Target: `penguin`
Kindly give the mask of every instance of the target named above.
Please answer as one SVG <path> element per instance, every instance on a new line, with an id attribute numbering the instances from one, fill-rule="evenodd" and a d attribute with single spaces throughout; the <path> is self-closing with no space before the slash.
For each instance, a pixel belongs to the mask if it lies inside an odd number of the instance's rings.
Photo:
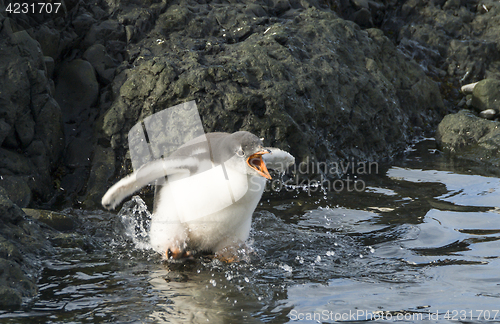
<path id="1" fill-rule="evenodd" d="M 238 248 L 243 245 L 248 238 L 251 227 L 252 215 L 264 191 L 266 182 L 272 178 L 267 167 L 281 173 L 296 161 L 291 154 L 280 149 L 264 147 L 261 139 L 249 132 L 240 131 L 233 133 L 209 133 L 198 137 L 184 144 L 168 157 L 149 162 L 111 187 L 102 198 L 102 205 L 107 209 L 114 209 L 124 199 L 145 186 L 159 179 L 166 179 L 159 192 L 150 225 L 149 241 L 153 249 L 163 254 L 170 259 L 180 259 L 191 255 L 192 251 L 199 251 L 213 253 L 221 259 L 228 261 L 234 260 Z"/>

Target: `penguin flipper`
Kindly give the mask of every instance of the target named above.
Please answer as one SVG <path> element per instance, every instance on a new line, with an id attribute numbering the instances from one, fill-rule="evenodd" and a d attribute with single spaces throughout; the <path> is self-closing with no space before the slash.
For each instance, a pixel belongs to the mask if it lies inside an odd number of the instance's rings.
<path id="1" fill-rule="evenodd" d="M 265 147 L 271 153 L 262 155 L 262 159 L 263 159 L 268 169 L 272 169 L 281 173 L 286 171 L 289 166 L 295 163 L 295 158 L 289 153 L 280 149 L 271 147 Z"/>
<path id="2" fill-rule="evenodd" d="M 190 157 L 183 158 L 181 157 L 176 157 L 171 159 L 167 158 L 152 161 L 142 166 L 138 170 L 122 179 L 110 188 L 103 197 L 101 203 L 107 209 L 113 209 L 124 199 L 149 184 L 156 180 L 169 175 L 189 175 L 197 167 L 198 163 L 197 159 Z"/>

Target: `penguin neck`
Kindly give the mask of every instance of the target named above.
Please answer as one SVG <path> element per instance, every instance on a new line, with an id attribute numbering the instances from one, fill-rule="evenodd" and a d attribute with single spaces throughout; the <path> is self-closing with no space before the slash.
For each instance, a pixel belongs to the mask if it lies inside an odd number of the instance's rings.
<path id="1" fill-rule="evenodd" d="M 260 176 L 251 175 L 247 175 L 248 185 L 248 194 L 252 196 L 258 197 L 259 200 L 264 191 L 266 183 L 267 180 L 264 177 Z"/>

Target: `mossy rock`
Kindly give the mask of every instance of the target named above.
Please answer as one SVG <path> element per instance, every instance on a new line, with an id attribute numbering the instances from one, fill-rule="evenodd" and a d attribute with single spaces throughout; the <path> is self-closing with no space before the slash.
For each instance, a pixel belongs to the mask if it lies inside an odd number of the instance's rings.
<path id="1" fill-rule="evenodd" d="M 486 120 L 477 116 L 470 111 L 463 110 L 457 113 L 445 116 L 439 125 L 436 135 L 436 139 L 440 148 L 454 155 L 454 156 L 468 160 L 500 166 L 500 123 L 495 121 Z"/>
<path id="2" fill-rule="evenodd" d="M 497 113 L 500 112 L 500 80 L 492 79 L 484 79 L 476 84 L 473 90 L 472 101 L 472 106 L 479 111 L 483 111 L 489 109 L 494 109 Z"/>

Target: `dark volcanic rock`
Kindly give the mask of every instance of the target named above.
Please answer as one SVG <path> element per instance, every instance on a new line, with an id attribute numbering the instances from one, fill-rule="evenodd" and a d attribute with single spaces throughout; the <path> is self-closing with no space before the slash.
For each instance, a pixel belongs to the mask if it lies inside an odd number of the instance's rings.
<path id="1" fill-rule="evenodd" d="M 20 27 L 6 17 L 2 22 L 3 27 L 0 32 L 0 136 L 1 143 L 0 154 L 0 175 L 16 176 L 17 181 L 11 181 L 7 184 L 14 200 L 25 207 L 33 196 L 39 197 L 43 200 L 47 200 L 54 191 L 51 174 L 61 156 L 64 142 L 62 126 L 61 112 L 58 105 L 51 97 L 51 83 L 47 76 L 44 57 L 41 52 L 40 45 L 24 30 L 16 30 Z M 35 195 L 26 194 L 26 184 L 33 191 Z"/>
<path id="2" fill-rule="evenodd" d="M 483 0 L 479 1 L 469 0 L 427 1 L 419 0 L 408 0 L 402 6 L 395 4 L 389 12 L 383 27 L 387 32 L 396 35 L 395 39 L 406 52 L 420 62 L 429 74 L 444 79 L 439 74 L 443 71 L 456 83 L 469 83 L 488 78 L 500 79 L 500 2 L 493 0 Z"/>
<path id="3" fill-rule="evenodd" d="M 100 44 L 106 40 L 117 40 L 125 41 L 125 30 L 122 24 L 115 20 L 107 20 L 100 23 L 92 25 L 84 40 L 83 45 L 85 47 L 89 47 L 97 43 Z"/>
<path id="4" fill-rule="evenodd" d="M 28 184 L 37 193 L 31 197 L 49 198 L 50 190 L 43 190 L 51 182 L 50 171 L 54 171 L 65 140 L 64 163 L 58 169 L 56 182 L 70 199 L 97 202 L 109 173 L 116 169 L 122 175 L 130 170 L 127 160 L 127 132 L 138 120 L 169 107 L 195 98 L 206 132 L 247 130 L 266 138 L 267 144 L 286 148 L 300 160 L 321 161 L 356 158 L 370 161 L 390 157 L 445 113 L 437 85 L 426 77 L 421 66 L 402 54 L 378 29 L 361 30 L 356 24 L 339 18 L 332 9 L 366 27 L 379 25 L 387 7 L 381 2 L 367 0 L 347 1 L 243 1 L 233 3 L 181 0 L 173 2 L 151 1 L 144 5 L 131 1 L 98 1 L 93 4 L 66 2 L 62 12 L 54 16 L 14 16 L 2 20 L 2 33 L 11 37 L 9 51 L 14 44 L 22 44 L 36 61 L 33 65 L 44 71 L 36 79 L 41 82 L 53 73 L 57 87 L 49 80 L 46 87 L 37 86 L 30 100 L 20 95 L 23 109 L 32 105 L 32 115 L 22 112 L 14 123 L 11 117 L 0 118 L 0 138 L 5 149 L 25 149 L 30 159 L 8 153 L 11 169 L 4 174 L 25 175 L 21 170 L 42 169 L 44 185 Z M 115 165 L 105 172 L 102 166 L 110 161 L 111 156 Z M 97 146 L 101 152 L 111 147 L 113 154 L 95 152 Z M 26 21 L 33 26 L 33 30 L 23 30 Z M 61 118 L 64 122 L 65 137 L 61 136 Z M 446 8 L 457 10 L 451 1 Z M 57 117 L 58 105 L 63 110 Z M 39 138 L 38 133 L 45 133 L 45 138 Z"/>
<path id="5" fill-rule="evenodd" d="M 3 187 L 0 187 L 0 214 L 1 218 L 0 219 L 2 222 L 6 222 L 16 224 L 20 222 L 24 218 L 24 214 L 20 208 L 16 205 L 8 198 L 7 193 Z"/>
<path id="6" fill-rule="evenodd" d="M 31 190 L 28 184 L 28 176 L 15 176 L 3 175 L 0 179 L 0 186 L 4 188 L 8 194 L 11 201 L 20 207 L 26 207 L 31 200 Z"/>
<path id="7" fill-rule="evenodd" d="M 109 180 L 112 178 L 115 171 L 115 153 L 111 147 L 103 148 L 98 146 L 95 151 L 92 163 L 92 167 L 89 178 L 87 195 L 84 202 L 85 207 L 90 208 L 100 207 L 102 196 L 109 187 Z"/>
<path id="8" fill-rule="evenodd" d="M 95 244 L 91 236 L 68 231 L 75 231 L 81 223 L 81 219 L 76 215 L 70 215 L 46 210 L 30 209 L 21 209 L 9 199 L 6 191 L 0 186 L 0 310 L 19 308 L 24 300 L 35 297 L 38 292 L 36 283 L 43 266 L 42 260 L 54 254 L 54 246 L 62 248 L 79 248 L 85 251 L 95 248 Z"/>
<path id="9" fill-rule="evenodd" d="M 500 112 L 500 80 L 490 79 L 486 79 L 477 83 L 474 88 L 472 96 L 472 100 L 471 105 L 479 111 L 483 111 L 489 109 L 494 109 L 497 113 Z"/>
<path id="10" fill-rule="evenodd" d="M 266 144 L 284 148 L 296 156 L 298 162 L 307 160 L 326 161 L 353 157 L 366 160 L 375 160 L 387 157 L 401 149 L 410 139 L 443 115 L 443 105 L 437 85 L 427 78 L 420 67 L 400 53 L 379 29 L 361 30 L 356 24 L 339 18 L 330 11 L 315 7 L 305 8 L 294 2 L 296 6 L 275 8 L 260 2 L 254 3 L 251 10 L 243 3 L 234 4 L 230 7 L 222 4 L 198 4 L 193 1 L 182 1 L 177 5 L 171 5 L 158 18 L 154 27 L 142 41 L 129 45 L 132 67 L 123 70 L 114 83 L 115 97 L 111 106 L 104 116 L 102 130 L 117 153 L 118 170 L 123 163 L 127 148 L 127 133 L 137 121 L 156 112 L 195 98 L 206 132 L 246 130 L 265 138 Z M 279 9 L 280 17 L 273 16 L 273 11 Z"/>
<path id="11" fill-rule="evenodd" d="M 22 297 L 18 291 L 10 287 L 0 286 L 0 309 L 14 309 L 19 308 L 22 302 Z M 0 259 L 0 268 L 4 268 L 10 270 L 14 267 L 10 267 L 10 265 L 6 264 L 6 260 Z M 8 280 L 12 280 L 12 277 L 9 272 L 6 276 Z"/>
<path id="12" fill-rule="evenodd" d="M 436 135 L 436 139 L 441 148 L 452 153 L 457 157 L 473 161 L 487 163 L 500 167 L 500 123 L 483 119 L 478 117 L 468 110 L 463 110 L 455 114 L 451 114 L 446 116 L 439 125 L 438 130 Z"/>
<path id="13" fill-rule="evenodd" d="M 109 84 L 113 80 L 115 69 L 117 65 L 111 57 L 107 54 L 106 49 L 103 45 L 99 44 L 95 44 L 86 50 L 83 56 L 86 60 L 90 62 L 94 68 L 103 84 Z"/>
<path id="14" fill-rule="evenodd" d="M 66 63 L 60 68 L 56 86 L 55 98 L 61 107 L 65 121 L 76 120 L 82 112 L 84 112 L 96 103 L 99 92 L 99 86 L 96 78 L 94 69 L 88 61 L 76 59 L 68 63 Z"/>
<path id="15" fill-rule="evenodd" d="M 76 224 L 75 219 L 65 214 L 47 210 L 32 209 L 28 208 L 24 208 L 23 211 L 29 216 L 59 231 L 68 231 L 75 230 Z"/>
<path id="16" fill-rule="evenodd" d="M 0 309 L 9 309 L 21 307 L 22 297 L 34 297 L 37 293 L 36 279 L 41 267 L 38 256 L 50 253 L 52 248 L 45 237 L 47 231 L 42 232 L 39 226 L 27 217 L 20 208 L 10 201 L 5 190 L 0 186 L 0 302 Z"/>

